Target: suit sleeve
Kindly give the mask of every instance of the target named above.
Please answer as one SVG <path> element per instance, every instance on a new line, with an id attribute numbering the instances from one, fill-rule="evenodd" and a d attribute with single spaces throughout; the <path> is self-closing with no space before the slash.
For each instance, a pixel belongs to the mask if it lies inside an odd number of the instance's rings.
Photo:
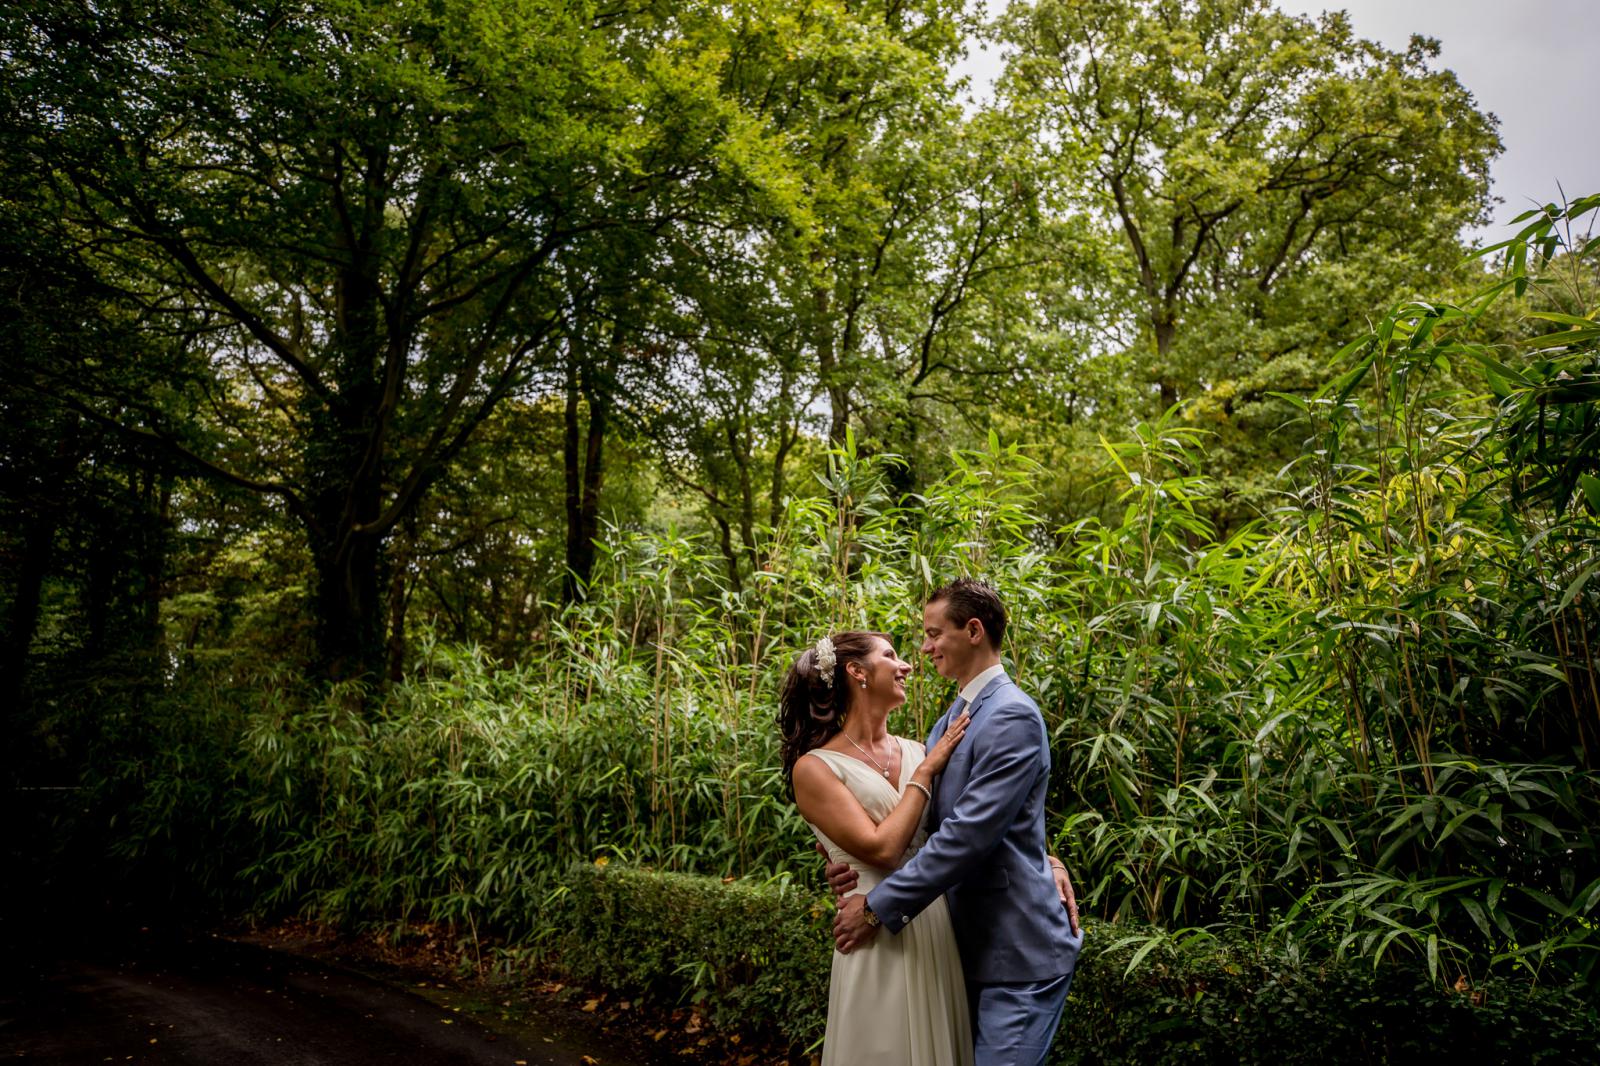
<path id="1" fill-rule="evenodd" d="M 999 845 L 1034 786 L 1045 762 L 1041 759 L 1042 725 L 1036 712 L 1024 702 L 1011 702 L 992 708 L 992 716 L 975 738 L 971 777 L 949 814 L 916 855 L 868 894 L 868 904 L 887 930 L 897 932 L 935 899 L 968 878 Z"/>

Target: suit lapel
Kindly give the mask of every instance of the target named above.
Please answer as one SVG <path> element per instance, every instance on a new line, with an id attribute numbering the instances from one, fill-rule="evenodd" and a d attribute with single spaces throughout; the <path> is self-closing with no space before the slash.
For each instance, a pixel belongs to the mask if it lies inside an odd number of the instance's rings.
<path id="1" fill-rule="evenodd" d="M 1005 682 L 1009 680 L 1007 674 L 1001 673 L 990 680 L 968 706 L 966 711 L 975 718 L 990 696 Z M 925 746 L 931 748 L 941 738 L 948 727 L 950 714 L 948 710 L 938 719 L 928 735 Z"/>
<path id="2" fill-rule="evenodd" d="M 965 788 L 967 777 L 964 773 L 953 774 L 948 766 L 935 783 L 933 808 L 929 828 L 931 833 L 946 815 L 956 796 Z M 1009 678 L 1003 672 L 989 681 L 966 709 L 971 716 L 967 737 L 963 737 L 963 744 L 967 743 L 978 716 L 992 696 Z M 940 718 L 929 735 L 926 746 L 930 748 L 942 737 L 948 726 L 949 710 Z"/>
<path id="3" fill-rule="evenodd" d="M 988 682 L 969 706 L 968 710 L 974 723 L 975 723 L 979 714 L 985 707 L 990 699 L 1009 679 L 1006 674 L 1002 673 L 997 675 Z"/>

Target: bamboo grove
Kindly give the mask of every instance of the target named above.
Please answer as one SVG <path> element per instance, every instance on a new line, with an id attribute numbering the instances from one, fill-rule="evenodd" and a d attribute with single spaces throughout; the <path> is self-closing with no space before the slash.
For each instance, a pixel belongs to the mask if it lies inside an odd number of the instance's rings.
<path id="1" fill-rule="evenodd" d="M 1486 975 L 1595 984 L 1600 885 L 1600 250 L 1596 196 L 1532 210 L 1510 240 L 1474 255 L 1459 234 L 1485 218 L 1497 132 L 1423 37 L 1400 53 L 1357 39 L 1344 16 L 1290 17 L 1263 0 L 1046 0 L 1011 5 L 983 26 L 952 3 L 619 5 L 516 0 L 50 3 L 0 15 L 1 518 L 0 693 L 12 737 L 4 778 L 20 814 L 7 856 L 39 900 L 109 892 L 202 913 L 315 916 L 348 925 L 446 922 L 487 962 L 546 949 L 562 871 L 591 860 L 817 887 L 818 864 L 778 768 L 774 696 L 793 655 L 832 628 L 885 630 L 914 659 L 924 595 L 956 574 L 988 577 L 1013 611 L 1004 655 L 1051 729 L 1050 832 L 1092 920 L 1139 967 L 1211 936 L 1313 961 L 1338 954 L 1417 968 L 1442 985 Z M 951 69 L 970 33 L 1010 50 L 992 102 L 964 101 Z M 890 728 L 920 737 L 951 694 L 922 669 Z"/>
<path id="2" fill-rule="evenodd" d="M 1056 764 L 1050 828 L 1098 926 L 1138 942 L 1135 966 L 1177 942 L 1231 928 L 1291 950 L 1413 960 L 1441 980 L 1494 972 L 1591 980 L 1600 875 L 1594 817 L 1600 798 L 1600 682 L 1594 657 L 1600 497 L 1593 447 L 1597 332 L 1588 313 L 1536 312 L 1550 326 L 1509 347 L 1476 340 L 1491 309 L 1516 300 L 1534 265 L 1556 266 L 1583 249 L 1547 245 L 1565 219 L 1541 212 L 1513 248 L 1511 276 L 1463 305 L 1407 303 L 1345 349 L 1340 376 L 1302 406 L 1306 456 L 1283 472 L 1277 506 L 1222 538 L 1207 520 L 1206 434 L 1176 410 L 1102 446 L 1100 472 L 1119 502 L 1114 517 L 1050 529 L 1033 510 L 1041 468 L 1026 445 L 1000 443 L 954 454 L 952 473 L 915 499 L 889 497 L 891 456 L 862 456 L 853 439 L 830 454 L 817 486 L 789 499 L 778 525 L 764 531 L 762 569 L 736 593 L 708 536 L 611 529 L 603 543 L 590 598 L 563 611 L 519 664 L 497 663 L 476 647 L 432 643 L 415 677 L 389 690 L 375 716 L 348 688 L 308 695 L 303 680 L 218 665 L 195 671 L 183 713 L 148 712 L 96 789 L 136 799 L 115 818 L 116 849 L 131 866 L 169 870 L 182 891 L 236 899 L 261 912 L 304 911 L 341 922 L 443 920 L 506 949 L 537 944 L 552 932 L 539 921 L 560 870 L 576 859 L 611 859 L 678 871 L 814 882 L 815 857 L 777 769 L 773 694 L 790 657 L 827 626 L 880 626 L 911 648 L 922 595 L 951 573 L 984 573 L 1004 590 L 1016 618 L 1004 652 L 1045 710 Z M 922 669 L 892 726 L 919 735 L 949 695 Z"/>

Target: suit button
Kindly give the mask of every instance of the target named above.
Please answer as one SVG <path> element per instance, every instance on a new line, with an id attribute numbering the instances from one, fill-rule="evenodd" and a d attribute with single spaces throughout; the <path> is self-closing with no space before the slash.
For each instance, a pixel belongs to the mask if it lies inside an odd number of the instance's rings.
<path id="1" fill-rule="evenodd" d="M 909 923 L 911 917 L 903 915 L 901 921 L 903 925 Z"/>

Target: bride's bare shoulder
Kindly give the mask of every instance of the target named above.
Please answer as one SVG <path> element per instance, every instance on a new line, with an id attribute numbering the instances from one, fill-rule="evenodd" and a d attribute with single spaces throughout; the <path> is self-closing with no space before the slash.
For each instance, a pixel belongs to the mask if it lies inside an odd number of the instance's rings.
<path id="1" fill-rule="evenodd" d="M 837 779 L 838 771 L 819 753 L 828 749 L 820 748 L 813 748 L 802 754 L 796 761 L 792 770 L 792 775 L 796 788 L 822 781 Z"/>

